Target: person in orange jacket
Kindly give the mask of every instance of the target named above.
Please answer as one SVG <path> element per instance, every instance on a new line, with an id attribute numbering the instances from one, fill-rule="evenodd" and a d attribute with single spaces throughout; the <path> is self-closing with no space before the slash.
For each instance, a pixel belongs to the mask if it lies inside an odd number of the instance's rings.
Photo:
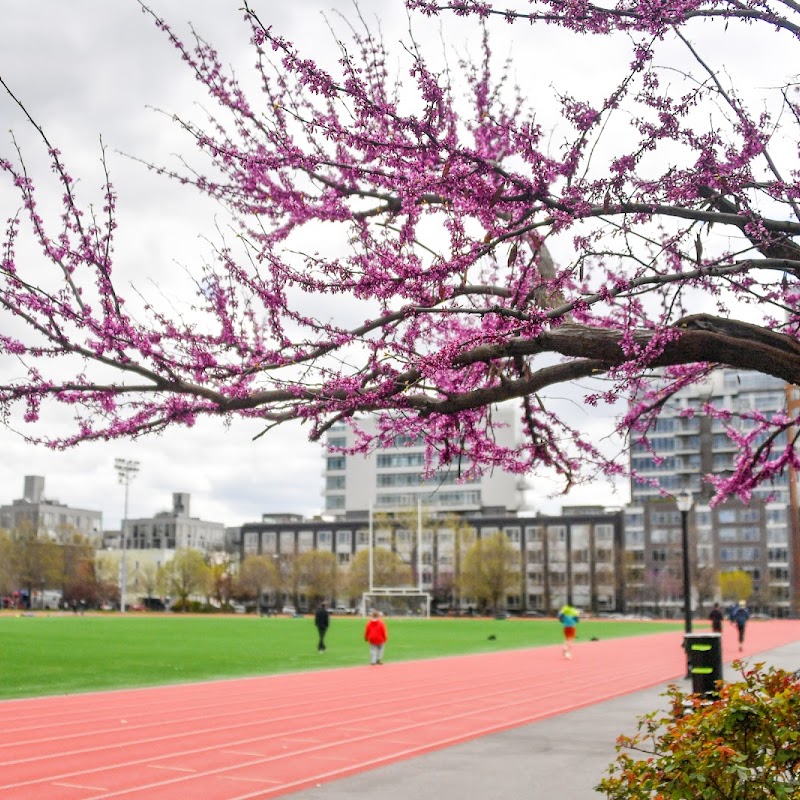
<path id="1" fill-rule="evenodd" d="M 378 610 L 373 610 L 371 619 L 366 624 L 364 636 L 365 641 L 369 643 L 370 649 L 370 665 L 381 665 L 384 651 L 384 646 L 388 638 L 386 626 Z"/>

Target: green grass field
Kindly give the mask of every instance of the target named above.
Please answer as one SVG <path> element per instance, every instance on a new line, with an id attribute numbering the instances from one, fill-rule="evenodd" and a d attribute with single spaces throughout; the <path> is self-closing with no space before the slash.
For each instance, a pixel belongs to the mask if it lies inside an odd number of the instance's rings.
<path id="1" fill-rule="evenodd" d="M 293 618 L 221 617 L 167 615 L 53 616 L 0 614 L 0 699 L 188 682 L 366 664 L 369 655 L 362 639 L 364 621 L 359 618 L 334 617 L 328 633 L 326 654 L 316 652 L 316 631 L 311 617 Z M 552 619 L 497 620 L 491 619 L 425 619 L 387 618 L 390 639 L 386 651 L 387 662 L 550 645 L 561 641 L 560 625 Z M 681 629 L 681 623 L 585 620 L 579 625 L 579 640 L 615 638 Z"/>

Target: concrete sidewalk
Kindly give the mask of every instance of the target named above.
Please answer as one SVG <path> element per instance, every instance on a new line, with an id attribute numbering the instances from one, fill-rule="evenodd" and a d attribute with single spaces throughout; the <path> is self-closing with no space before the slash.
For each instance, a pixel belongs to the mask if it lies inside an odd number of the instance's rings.
<path id="1" fill-rule="evenodd" d="M 615 742 L 618 735 L 635 733 L 637 717 L 664 706 L 665 684 L 566 714 L 403 761 L 289 795 L 292 800 L 429 800 L 510 800 L 518 798 L 529 800 L 598 800 L 602 796 L 592 790 L 616 757 Z M 763 662 L 792 671 L 800 669 L 800 641 L 747 658 L 747 663 Z M 725 680 L 736 680 L 737 674 L 726 663 Z M 677 681 L 684 688 L 689 688 L 689 680 Z"/>

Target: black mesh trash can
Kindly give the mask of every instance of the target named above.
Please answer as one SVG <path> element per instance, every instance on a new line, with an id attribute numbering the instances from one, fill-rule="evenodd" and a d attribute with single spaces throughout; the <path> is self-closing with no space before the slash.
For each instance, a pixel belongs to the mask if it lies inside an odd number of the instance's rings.
<path id="1" fill-rule="evenodd" d="M 722 680 L 722 663 L 721 634 L 716 633 L 685 634 L 684 645 L 687 655 L 689 671 L 692 681 L 692 693 L 701 694 L 708 697 L 717 694 L 717 683 Z"/>

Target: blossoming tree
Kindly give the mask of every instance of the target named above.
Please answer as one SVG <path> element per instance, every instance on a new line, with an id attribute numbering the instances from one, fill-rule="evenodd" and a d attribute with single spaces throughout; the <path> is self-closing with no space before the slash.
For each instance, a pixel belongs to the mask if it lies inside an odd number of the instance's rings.
<path id="1" fill-rule="evenodd" d="M 644 438 L 660 408 L 677 391 L 723 366 L 760 371 L 793 385 L 800 382 L 798 295 L 800 187 L 796 165 L 800 111 L 789 57 L 800 33 L 800 10 L 790 0 L 674 0 L 609 4 L 532 0 L 507 8 L 476 0 L 406 0 L 411 28 L 402 47 L 385 41 L 359 20 L 345 30 L 336 67 L 325 69 L 261 20 L 256 2 L 245 6 L 243 37 L 251 49 L 256 78 L 244 86 L 203 38 L 184 39 L 144 5 L 213 104 L 201 119 L 173 118 L 205 161 L 205 170 L 149 165 L 226 208 L 237 236 L 220 234 L 207 261 L 195 269 L 195 301 L 182 310 L 129 296 L 115 278 L 116 197 L 109 178 L 101 214 L 83 200 L 65 156 L 31 117 L 62 190 L 62 213 L 56 219 L 40 212 L 41 198 L 21 147 L 0 158 L 0 167 L 21 200 L 7 216 L 1 266 L 2 359 L 19 361 L 13 378 L 0 382 L 0 405 L 8 416 L 20 408 L 33 438 L 61 448 L 94 439 L 139 436 L 207 416 L 260 418 L 265 430 L 290 420 L 307 420 L 312 439 L 340 420 L 356 426 L 364 412 L 379 416 L 378 433 L 358 438 L 359 449 L 400 436 L 426 437 L 429 469 L 554 469 L 568 485 L 598 473 L 619 474 L 625 467 L 586 439 L 555 400 L 558 386 L 573 384 L 589 408 L 613 404 L 619 433 Z M 611 39 L 628 57 L 609 86 L 555 88 L 548 104 L 528 91 L 513 62 L 503 65 L 491 52 L 493 30 L 503 25 L 523 26 L 532 46 L 558 28 L 576 48 Z M 739 494 L 797 463 L 793 414 L 758 415 L 741 427 L 726 410 L 708 409 L 726 422 L 741 451 L 734 474 L 715 479 L 718 495 Z M 412 32 L 433 19 L 441 25 L 475 23 L 476 58 L 451 64 L 420 48 Z M 750 87 L 734 77 L 737 55 L 721 46 L 722 35 L 740 25 L 773 68 L 773 81 Z M 499 403 L 516 403 L 525 437 L 518 448 L 502 448 L 493 437 L 492 410 Z M 54 403 L 74 409 L 75 429 L 67 436 L 47 436 L 47 415 Z M 553 119 L 540 118 L 540 108 L 558 109 Z M 35 242 L 37 260 L 22 241 Z"/>

